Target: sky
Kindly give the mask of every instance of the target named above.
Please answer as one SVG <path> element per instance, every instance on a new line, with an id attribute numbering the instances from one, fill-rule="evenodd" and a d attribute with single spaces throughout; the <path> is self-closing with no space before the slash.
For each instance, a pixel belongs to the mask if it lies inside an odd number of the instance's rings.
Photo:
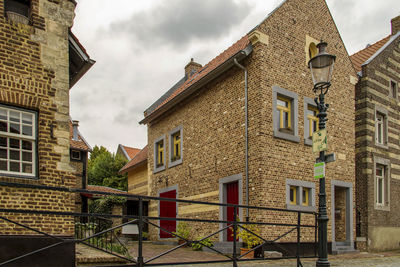
<path id="1" fill-rule="evenodd" d="M 91 58 L 97 60 L 95 64 L 70 91 L 70 111 L 72 119 L 80 121 L 80 131 L 91 146 L 101 145 L 113 152 L 117 151 L 118 144 L 139 148 L 143 148 L 147 143 L 147 127 L 138 123 L 144 118 L 143 111 L 147 108 L 180 79 L 184 76 L 184 67 L 193 57 L 196 62 L 204 65 L 247 33 L 264 19 L 282 0 L 149 0 L 143 1 L 121 0 L 78 0 L 75 19 L 72 30 L 86 49 Z M 400 2 L 396 0 L 326 0 L 347 50 L 350 55 L 383 38 L 390 34 L 390 19 L 400 15 Z"/>

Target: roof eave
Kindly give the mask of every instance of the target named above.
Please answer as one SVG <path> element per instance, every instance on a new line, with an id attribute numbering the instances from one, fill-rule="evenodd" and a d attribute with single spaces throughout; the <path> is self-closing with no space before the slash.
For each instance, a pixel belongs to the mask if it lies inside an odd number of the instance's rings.
<path id="1" fill-rule="evenodd" d="M 154 111 L 138 123 L 141 124 L 146 124 L 154 120 L 159 117 L 164 113 L 172 108 L 200 89 L 208 83 L 218 77 L 226 71 L 230 69 L 234 64 L 234 59 L 240 62 L 250 54 L 253 51 L 251 43 L 247 47 L 241 50 L 206 75 L 198 81 L 192 85 L 165 104 L 158 109 Z"/>
<path id="2" fill-rule="evenodd" d="M 132 170 L 147 163 L 147 158 L 142 161 L 137 163 L 136 164 L 129 167 L 125 169 L 124 168 L 124 167 L 119 170 L 118 174 L 123 174 L 127 173 Z"/>

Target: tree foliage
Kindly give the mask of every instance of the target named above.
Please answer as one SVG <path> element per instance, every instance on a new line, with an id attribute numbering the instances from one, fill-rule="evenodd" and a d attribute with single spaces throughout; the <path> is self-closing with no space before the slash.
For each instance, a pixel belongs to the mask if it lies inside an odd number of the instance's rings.
<path id="1" fill-rule="evenodd" d="M 99 147 L 96 145 L 93 149 L 89 159 L 88 166 L 88 180 L 89 184 L 106 186 L 122 190 L 127 190 L 127 174 L 118 174 L 118 171 L 127 163 L 126 159 L 118 154 L 111 153 L 103 146 Z"/>

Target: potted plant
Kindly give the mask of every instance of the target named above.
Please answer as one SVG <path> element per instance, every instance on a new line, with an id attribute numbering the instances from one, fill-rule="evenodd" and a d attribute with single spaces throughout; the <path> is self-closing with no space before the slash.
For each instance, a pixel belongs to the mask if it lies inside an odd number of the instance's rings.
<path id="1" fill-rule="evenodd" d="M 246 248 L 240 248 L 241 252 L 240 256 L 248 252 L 249 250 L 262 243 L 261 239 L 255 235 L 250 232 L 252 232 L 258 235 L 260 235 L 260 231 L 257 225 L 253 224 L 248 224 L 243 226 L 244 229 L 240 228 L 239 233 L 238 231 L 237 237 L 242 239 L 242 241 L 246 244 Z M 254 258 L 254 250 L 243 257 L 244 258 Z M 244 230 L 246 229 L 250 231 L 248 231 Z"/>
<path id="2" fill-rule="evenodd" d="M 192 246 L 192 250 L 197 251 L 201 251 L 204 246 L 207 247 L 213 247 L 214 245 L 212 241 L 208 238 L 203 239 L 200 243 L 200 240 L 203 238 L 197 238 L 195 242 L 193 242 L 191 246 Z"/>
<path id="3" fill-rule="evenodd" d="M 178 223 L 176 232 L 172 232 L 177 235 L 178 239 L 178 244 L 182 244 L 186 242 L 186 240 L 189 240 L 190 238 L 190 234 L 191 230 L 189 226 L 186 221 L 182 221 Z"/>

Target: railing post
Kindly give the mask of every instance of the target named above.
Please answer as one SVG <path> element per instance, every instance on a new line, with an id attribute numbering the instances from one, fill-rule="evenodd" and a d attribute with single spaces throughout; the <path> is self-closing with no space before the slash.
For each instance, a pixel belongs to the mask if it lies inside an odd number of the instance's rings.
<path id="1" fill-rule="evenodd" d="M 297 212 L 298 216 L 297 225 L 297 248 L 296 253 L 297 263 L 297 267 L 299 267 L 301 266 L 300 255 L 300 248 L 301 234 L 300 230 L 301 220 L 301 212 Z"/>
<path id="2" fill-rule="evenodd" d="M 143 267 L 144 262 L 143 261 L 143 235 L 143 201 L 142 197 L 139 197 L 139 210 L 138 214 L 139 218 L 138 227 L 139 232 L 138 243 L 139 241 L 138 247 L 138 251 L 137 266 L 142 267 Z"/>
<path id="3" fill-rule="evenodd" d="M 233 267 L 237 267 L 237 257 L 236 248 L 237 242 L 236 244 L 237 234 L 237 207 L 235 204 L 234 209 L 234 214 L 233 231 Z"/>
<path id="4" fill-rule="evenodd" d="M 315 234 L 314 249 L 314 255 L 317 256 L 318 252 L 317 248 L 318 249 L 317 243 L 318 245 L 318 218 L 316 213 L 315 215 L 315 228 L 314 230 Z"/>

